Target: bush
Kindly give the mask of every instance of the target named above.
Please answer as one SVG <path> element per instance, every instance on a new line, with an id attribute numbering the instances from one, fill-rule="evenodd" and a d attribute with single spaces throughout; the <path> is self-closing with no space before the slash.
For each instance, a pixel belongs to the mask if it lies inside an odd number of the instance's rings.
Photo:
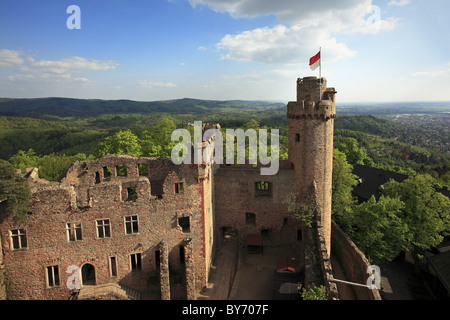
<path id="1" fill-rule="evenodd" d="M 327 300 L 327 295 L 325 287 L 323 285 L 318 287 L 313 287 L 309 289 L 310 290 L 305 289 L 302 291 L 301 296 L 303 300 Z"/>

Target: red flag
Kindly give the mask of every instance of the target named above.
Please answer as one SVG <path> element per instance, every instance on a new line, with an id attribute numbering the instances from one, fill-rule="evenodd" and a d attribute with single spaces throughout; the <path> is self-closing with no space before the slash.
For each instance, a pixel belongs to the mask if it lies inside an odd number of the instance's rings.
<path id="1" fill-rule="evenodd" d="M 320 56 L 321 52 L 319 51 L 316 55 L 311 58 L 310 61 L 309 65 L 311 69 L 311 70 L 315 70 L 319 65 L 320 67 L 320 61 L 321 57 Z"/>

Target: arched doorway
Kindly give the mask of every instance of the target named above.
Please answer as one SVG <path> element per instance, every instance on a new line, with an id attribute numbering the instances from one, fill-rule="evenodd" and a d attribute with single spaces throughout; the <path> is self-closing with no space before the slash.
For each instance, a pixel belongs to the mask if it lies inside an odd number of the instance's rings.
<path id="1" fill-rule="evenodd" d="M 87 263 L 82 266 L 81 271 L 82 281 L 82 285 L 94 285 L 96 284 L 95 275 L 95 270 L 94 266 L 88 263 Z"/>

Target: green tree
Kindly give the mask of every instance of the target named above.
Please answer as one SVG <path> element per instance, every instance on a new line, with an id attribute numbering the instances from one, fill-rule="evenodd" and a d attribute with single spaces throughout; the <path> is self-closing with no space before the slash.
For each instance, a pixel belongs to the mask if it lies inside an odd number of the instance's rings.
<path id="1" fill-rule="evenodd" d="M 31 204 L 30 200 L 31 194 L 30 188 L 25 179 L 17 173 L 13 166 L 8 162 L 4 160 L 0 160 L 0 213 L 2 206 L 8 215 L 12 217 L 15 223 L 20 224 L 26 221 Z"/>
<path id="2" fill-rule="evenodd" d="M 86 156 L 86 154 L 80 153 L 74 156 L 59 155 L 54 153 L 43 156 L 37 156 L 35 152 L 31 149 L 25 152 L 21 150 L 15 155 L 8 160 L 16 169 L 20 169 L 22 173 L 26 173 L 26 168 L 35 167 L 39 169 L 39 177 L 51 181 L 60 181 L 65 175 L 69 167 L 76 161 L 82 161 L 95 158 L 92 156 Z"/>
<path id="3" fill-rule="evenodd" d="M 373 161 L 367 154 L 367 150 L 363 147 L 358 147 L 358 142 L 355 138 L 349 137 L 337 137 L 335 144 L 335 147 L 340 151 L 346 154 L 348 162 L 352 165 L 360 164 L 369 166 L 373 165 Z"/>
<path id="4" fill-rule="evenodd" d="M 354 212 L 357 231 L 352 234 L 352 239 L 357 245 L 360 250 L 363 251 L 371 263 L 376 264 L 381 262 L 390 261 L 396 257 L 402 250 L 407 250 L 409 243 L 409 231 L 407 223 L 402 219 L 403 211 L 405 204 L 398 198 L 393 198 L 381 196 L 377 202 L 373 196 L 369 200 L 355 207 Z"/>
<path id="5" fill-rule="evenodd" d="M 39 158 L 33 149 L 29 149 L 28 151 L 24 151 L 20 150 L 8 160 L 16 169 L 20 169 L 23 173 L 25 173 L 27 168 L 36 167 L 38 166 L 38 162 Z"/>
<path id="6" fill-rule="evenodd" d="M 153 141 L 162 146 L 168 145 L 172 143 L 171 138 L 171 136 L 174 130 L 176 130 L 176 126 L 172 120 L 165 118 L 163 118 L 156 126 L 151 129 L 151 134 Z"/>
<path id="7" fill-rule="evenodd" d="M 142 152 L 142 156 L 151 157 L 159 157 L 162 152 L 162 147 L 154 142 L 151 137 L 147 136 L 145 136 L 139 140 L 139 143 L 141 147 Z"/>
<path id="8" fill-rule="evenodd" d="M 424 251 L 438 245 L 442 242 L 444 236 L 450 235 L 450 202 L 449 198 L 436 191 L 434 187 L 437 187 L 435 180 L 430 175 L 417 175 L 407 179 L 400 183 L 392 180 L 384 185 L 384 189 L 383 194 L 390 197 L 400 197 L 405 204 L 404 211 L 404 219 L 408 226 L 410 231 L 411 244 L 414 246 L 416 261 L 419 262 L 422 256 Z"/>
<path id="9" fill-rule="evenodd" d="M 352 173 L 353 167 L 348 162 L 344 153 L 334 148 L 333 157 L 332 193 L 332 208 L 333 218 L 345 232 L 350 233 L 351 231 L 351 227 L 354 221 L 353 210 L 356 204 L 356 201 L 352 194 L 353 189 L 358 184 L 357 176 Z"/>
<path id="10" fill-rule="evenodd" d="M 52 154 L 44 156 L 38 159 L 38 164 L 37 166 L 39 170 L 39 177 L 51 181 L 60 181 L 65 175 L 68 169 L 74 162 L 78 158 L 64 155 L 60 155 L 52 153 Z"/>
<path id="11" fill-rule="evenodd" d="M 242 129 L 245 131 L 248 129 L 260 130 L 260 123 L 257 121 L 253 119 L 251 119 L 251 120 L 244 124 Z"/>
<path id="12" fill-rule="evenodd" d="M 157 157 L 170 158 L 172 150 L 178 142 L 171 141 L 171 136 L 176 127 L 173 121 L 164 117 L 157 125 L 150 130 L 147 130 L 142 133 L 139 142 L 142 151 L 142 155 L 146 156 Z"/>
<path id="13" fill-rule="evenodd" d="M 290 192 L 292 193 L 287 194 L 282 201 L 283 205 L 285 205 L 287 213 L 295 219 L 303 223 L 307 227 L 313 227 L 314 223 L 315 214 L 318 212 L 319 208 L 318 204 L 310 197 L 303 200 L 299 200 L 297 194 L 294 192 Z"/>
<path id="14" fill-rule="evenodd" d="M 114 135 L 106 138 L 98 144 L 96 155 L 99 157 L 109 154 L 123 154 L 137 156 L 141 156 L 141 148 L 138 137 L 133 133 L 129 130 L 121 130 Z"/>

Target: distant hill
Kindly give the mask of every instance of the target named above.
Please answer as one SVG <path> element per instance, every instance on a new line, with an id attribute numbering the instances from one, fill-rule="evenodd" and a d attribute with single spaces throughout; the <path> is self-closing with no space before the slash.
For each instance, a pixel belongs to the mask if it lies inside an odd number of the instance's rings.
<path id="1" fill-rule="evenodd" d="M 366 116 L 356 115 L 358 116 L 341 116 L 336 119 L 335 124 L 335 129 L 349 129 L 353 131 L 358 131 L 370 134 L 373 134 L 381 136 L 386 136 L 393 131 L 397 130 L 398 131 L 404 129 L 404 126 L 399 124 L 394 123 L 391 121 L 373 116 L 370 115 Z"/>
<path id="2" fill-rule="evenodd" d="M 181 114 L 205 114 L 214 111 L 232 111 L 245 110 L 250 111 L 279 110 L 286 107 L 284 103 L 278 103 L 259 101 L 221 101 L 192 99 L 188 98 L 175 100 L 144 102 L 128 100 L 98 100 L 82 99 L 60 98 L 53 98 L 15 99 L 4 98 L 0 99 L 0 116 L 12 116 L 31 117 L 38 118 L 43 115 L 49 115 L 61 117 L 80 117 L 95 116 L 103 114 L 149 114 L 158 113 Z"/>

